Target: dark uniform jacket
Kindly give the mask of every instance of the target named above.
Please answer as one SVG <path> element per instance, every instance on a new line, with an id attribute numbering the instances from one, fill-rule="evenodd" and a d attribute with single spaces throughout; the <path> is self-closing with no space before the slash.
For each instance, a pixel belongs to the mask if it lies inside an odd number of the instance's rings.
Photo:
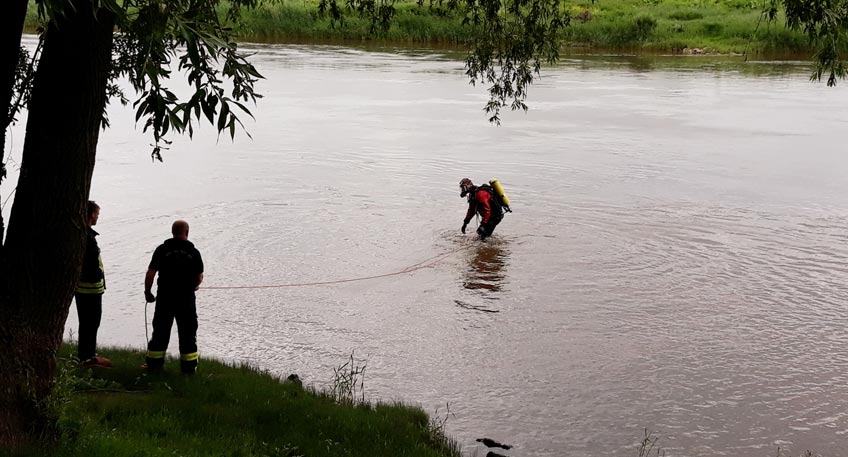
<path id="1" fill-rule="evenodd" d="M 86 245 L 82 265 L 80 279 L 76 291 L 77 293 L 86 294 L 103 294 L 105 290 L 105 278 L 102 261 L 100 255 L 100 250 L 96 238 L 99 234 L 89 226 L 87 232 Z"/>
<path id="2" fill-rule="evenodd" d="M 148 268 L 158 272 L 158 295 L 161 297 L 193 295 L 198 283 L 199 276 L 204 270 L 203 261 L 199 252 L 190 241 L 172 238 L 167 240 L 155 250 Z"/>

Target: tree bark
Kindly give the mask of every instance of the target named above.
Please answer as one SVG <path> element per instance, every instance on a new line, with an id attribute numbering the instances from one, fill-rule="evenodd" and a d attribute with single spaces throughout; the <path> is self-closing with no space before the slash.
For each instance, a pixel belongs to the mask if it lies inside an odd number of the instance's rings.
<path id="1" fill-rule="evenodd" d="M 3 9 L 4 13 L 0 17 L 0 55 L 4 56 L 0 65 L 0 107 L 4 108 L 3 122 L 2 143 L 0 143 L 0 157 L 2 157 L 5 149 L 6 128 L 9 126 L 8 111 L 13 95 L 14 77 L 19 57 L 22 32 L 29 0 L 7 0 Z"/>
<path id="2" fill-rule="evenodd" d="M 19 449 L 42 443 L 45 436 L 50 436 L 52 420 L 48 403 L 56 370 L 56 359 L 74 289 L 78 280 L 85 239 L 84 213 L 95 162 L 96 148 L 105 106 L 113 40 L 114 16 L 106 10 L 93 11 L 91 0 L 72 0 L 64 15 L 51 22 L 46 33 L 43 53 L 35 76 L 27 123 L 20 175 L 0 266 L 0 433 L 0 448 Z"/>
<path id="3" fill-rule="evenodd" d="M 0 184 L 5 177 L 5 146 L 7 130 L 11 122 L 9 112 L 14 92 L 14 84 L 16 68 L 19 60 L 21 37 L 29 0 L 8 0 L 4 10 L 4 14 L 0 16 L 0 55 L 5 56 L 0 64 L 0 108 L 3 114 L 0 123 L 1 132 L 0 137 Z M 2 245 L 2 235 L 5 230 L 3 218 L 0 214 L 0 245 Z"/>

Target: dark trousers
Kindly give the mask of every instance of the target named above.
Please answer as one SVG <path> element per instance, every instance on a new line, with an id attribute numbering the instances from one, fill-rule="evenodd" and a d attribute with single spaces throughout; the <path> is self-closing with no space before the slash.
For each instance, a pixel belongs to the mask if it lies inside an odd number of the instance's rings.
<path id="1" fill-rule="evenodd" d="M 98 330 L 101 322 L 102 310 L 102 294 L 87 294 L 75 293 L 75 298 L 78 315 L 79 324 L 78 347 L 78 358 L 83 361 L 95 356 L 97 335 Z"/>
<path id="2" fill-rule="evenodd" d="M 495 228 L 503 219 L 503 215 L 497 216 L 497 217 L 493 215 L 490 219 L 489 223 L 485 224 L 481 224 L 483 231 L 484 236 L 488 237 L 491 236 Z"/>
<path id="3" fill-rule="evenodd" d="M 198 325 L 195 300 L 195 296 L 172 297 L 174 298 L 163 297 L 157 297 L 153 321 L 153 333 L 148 345 L 148 355 L 146 359 L 148 369 L 154 370 L 161 369 L 164 364 L 164 354 L 168 346 L 173 324 L 176 320 L 179 340 L 179 348 L 181 356 L 181 370 L 186 373 L 193 373 L 197 365 L 197 352 L 196 337 Z"/>

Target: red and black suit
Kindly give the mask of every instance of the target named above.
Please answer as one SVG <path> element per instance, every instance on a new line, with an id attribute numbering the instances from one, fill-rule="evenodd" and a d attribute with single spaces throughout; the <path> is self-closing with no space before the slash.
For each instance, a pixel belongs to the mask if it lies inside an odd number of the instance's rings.
<path id="1" fill-rule="evenodd" d="M 482 186 L 473 188 L 468 194 L 468 209 L 464 221 L 464 226 L 469 223 L 476 213 L 480 215 L 481 219 L 477 232 L 483 240 L 492 235 L 495 228 L 503 219 L 503 211 L 501 205 L 494 199 L 498 198 L 492 188 Z"/>

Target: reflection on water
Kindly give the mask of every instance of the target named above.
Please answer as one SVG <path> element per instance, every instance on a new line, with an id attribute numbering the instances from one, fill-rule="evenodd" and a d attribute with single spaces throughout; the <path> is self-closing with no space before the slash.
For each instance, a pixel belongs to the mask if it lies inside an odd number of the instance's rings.
<path id="1" fill-rule="evenodd" d="M 463 283 L 463 288 L 481 292 L 485 298 L 495 300 L 499 298 L 493 293 L 501 292 L 506 278 L 504 270 L 509 258 L 509 252 L 503 240 L 494 238 L 486 242 L 480 242 L 479 246 L 469 251 L 468 267 L 465 271 L 465 277 Z"/>
<path id="2" fill-rule="evenodd" d="M 812 70 L 809 62 L 806 58 L 797 56 L 780 56 L 784 59 L 779 61 L 749 60 L 742 56 L 693 56 L 671 55 L 650 55 L 628 56 L 612 58 L 608 55 L 567 55 L 560 61 L 559 66 L 579 68 L 592 71 L 600 68 L 615 69 L 626 69 L 633 73 L 671 72 L 677 74 L 699 72 L 708 72 L 718 76 L 739 74 L 758 77 L 798 77 L 802 78 Z"/>
<path id="3" fill-rule="evenodd" d="M 474 305 L 470 303 L 460 300 L 456 299 L 454 301 L 457 306 L 461 308 L 476 311 L 487 313 L 498 313 L 501 311 L 494 309 L 488 308 L 484 306 Z"/>

